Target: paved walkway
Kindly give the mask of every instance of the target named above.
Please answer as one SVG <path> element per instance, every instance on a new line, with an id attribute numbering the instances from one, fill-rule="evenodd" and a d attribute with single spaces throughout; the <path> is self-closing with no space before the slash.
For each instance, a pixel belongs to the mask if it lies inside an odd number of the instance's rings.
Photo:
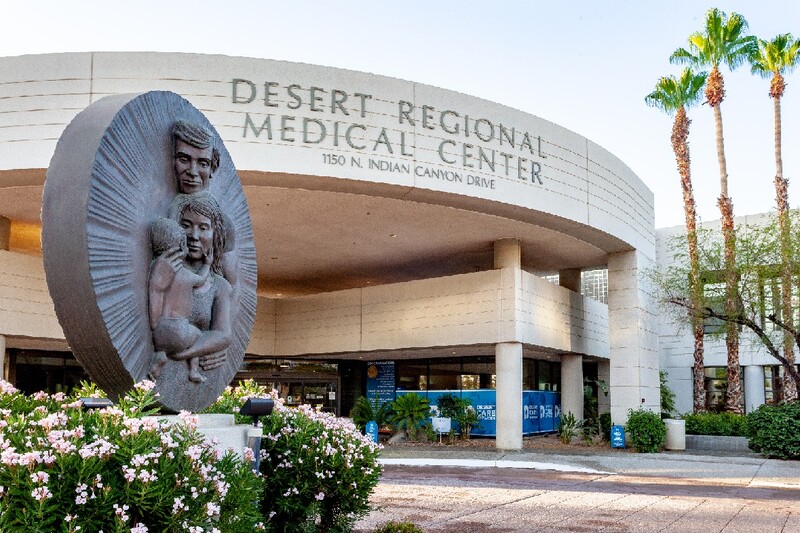
<path id="1" fill-rule="evenodd" d="M 462 448 L 446 446 L 398 446 L 384 448 L 380 461 L 386 465 L 417 466 L 421 465 L 444 466 L 518 468 L 564 472 L 577 472 L 603 474 L 616 474 L 704 480 L 743 486 L 765 486 L 800 489 L 800 461 L 784 461 L 765 458 L 756 454 L 730 455 L 710 455 L 706 452 L 663 452 L 656 454 L 646 454 L 601 447 L 588 448 L 584 451 L 570 453 L 541 451 L 500 452 L 490 448 Z"/>
<path id="2" fill-rule="evenodd" d="M 602 532 L 800 533 L 800 461 L 769 460 L 754 454 L 717 456 L 685 452 L 668 452 L 645 454 L 607 448 L 593 448 L 578 452 L 529 451 L 505 453 L 490 449 L 431 446 L 427 447 L 388 447 L 381 453 L 385 472 L 372 500 L 379 508 L 359 523 L 357 531 L 367 532 L 385 521 L 409 519 L 430 532 Z"/>

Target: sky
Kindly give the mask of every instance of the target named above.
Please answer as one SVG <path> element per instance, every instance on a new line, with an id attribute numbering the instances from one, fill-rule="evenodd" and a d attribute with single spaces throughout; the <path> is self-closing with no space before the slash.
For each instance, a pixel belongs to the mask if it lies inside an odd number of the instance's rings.
<path id="1" fill-rule="evenodd" d="M 98 51 L 150 51 L 202 53 L 284 60 L 350 69 L 409 80 L 456 91 L 500 103 L 557 123 L 598 143 L 626 163 L 654 193 L 656 228 L 684 224 L 679 178 L 670 142 L 672 117 L 645 105 L 644 99 L 662 75 L 677 75 L 683 67 L 669 64 L 668 58 L 677 47 L 685 47 L 689 34 L 701 30 L 705 12 L 713 6 L 745 16 L 751 34 L 767 39 L 788 31 L 800 37 L 800 3 L 795 0 L 707 1 L 699 0 L 530 0 L 526 1 L 422 0 L 385 1 L 375 0 L 285 0 L 279 1 L 139 0 L 134 2 L 82 0 L 12 0 L 4 2 L 0 54 L 7 56 L 44 53 Z M 773 103 L 768 95 L 769 81 L 752 75 L 746 65 L 731 73 L 724 67 L 726 95 L 722 108 L 729 186 L 736 216 L 775 210 L 774 177 L 775 171 Z M 705 104 L 689 110 L 692 171 L 699 217 L 705 221 L 718 219 L 719 174 L 712 110 Z M 787 75 L 787 90 L 782 102 L 784 175 L 790 179 L 790 205 L 800 206 L 800 149 L 800 72 Z"/>

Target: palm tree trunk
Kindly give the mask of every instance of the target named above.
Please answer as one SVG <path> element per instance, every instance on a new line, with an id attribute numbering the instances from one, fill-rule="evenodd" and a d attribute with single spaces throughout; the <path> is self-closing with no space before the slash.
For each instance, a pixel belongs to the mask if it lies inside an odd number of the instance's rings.
<path id="1" fill-rule="evenodd" d="M 727 174 L 721 111 L 721 102 L 713 107 L 715 120 L 717 149 L 720 172 L 720 186 L 721 194 L 717 204 L 720 208 L 724 248 L 725 306 L 725 315 L 730 318 L 734 317 L 740 312 L 737 300 L 736 245 L 736 240 L 733 216 L 733 203 L 728 194 Z M 738 325 L 729 319 L 726 323 L 727 373 L 727 388 L 725 406 L 726 410 L 735 413 L 741 413 L 743 400 L 741 384 L 741 370 L 739 364 L 739 336 Z"/>
<path id="2" fill-rule="evenodd" d="M 791 245 L 788 194 L 788 180 L 783 177 L 782 156 L 780 93 L 776 92 L 773 96 L 774 107 L 776 176 L 774 181 L 776 190 L 776 197 L 781 247 L 781 301 L 782 319 L 784 324 L 793 325 L 792 292 L 792 273 L 791 260 L 792 254 Z M 783 346 L 785 359 L 794 366 L 794 338 L 788 331 L 784 331 Z M 790 401 L 797 399 L 797 389 L 794 380 L 784 379 L 783 400 Z M 782 77 L 777 79 L 777 84 L 783 86 Z M 772 85 L 777 85 L 774 79 Z"/>
<path id="3" fill-rule="evenodd" d="M 695 412 L 706 410 L 706 397 L 704 375 L 704 335 L 703 320 L 697 311 L 702 308 L 702 287 L 700 280 L 699 255 L 698 251 L 696 221 L 696 210 L 691 179 L 689 146 L 687 142 L 690 122 L 686 114 L 685 108 L 681 107 L 676 114 L 672 132 L 672 143 L 681 179 L 681 187 L 683 196 L 690 268 L 690 299 L 694 345 L 693 383 L 694 381 L 693 408 Z"/>

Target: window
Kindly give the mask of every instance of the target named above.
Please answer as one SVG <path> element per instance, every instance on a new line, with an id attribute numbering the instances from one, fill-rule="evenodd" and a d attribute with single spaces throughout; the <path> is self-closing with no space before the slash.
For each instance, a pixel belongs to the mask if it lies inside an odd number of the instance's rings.
<path id="1" fill-rule="evenodd" d="M 581 272 L 581 294 L 585 296 L 607 304 L 608 302 L 608 271 L 606 268 L 587 270 Z"/>
<path id="2" fill-rule="evenodd" d="M 719 412 L 724 410 L 725 404 L 725 397 L 727 389 L 727 368 L 723 367 L 705 367 L 704 371 L 705 373 L 706 406 L 709 411 Z"/>
<path id="3" fill-rule="evenodd" d="M 581 271 L 581 294 L 586 297 L 594 299 L 603 303 L 608 303 L 608 272 L 607 268 L 595 268 Z M 541 275 L 545 280 L 556 285 L 560 285 L 560 277 L 559 273 Z"/>

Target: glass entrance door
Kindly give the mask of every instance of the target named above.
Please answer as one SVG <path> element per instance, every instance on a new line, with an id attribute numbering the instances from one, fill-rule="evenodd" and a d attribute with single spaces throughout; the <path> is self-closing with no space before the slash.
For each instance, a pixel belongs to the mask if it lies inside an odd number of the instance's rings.
<path id="1" fill-rule="evenodd" d="M 289 380 L 280 382 L 275 388 L 280 392 L 280 396 L 285 400 L 287 405 L 294 406 L 305 404 L 325 412 L 337 413 L 338 403 L 338 399 L 337 395 L 338 389 L 336 380 Z"/>

